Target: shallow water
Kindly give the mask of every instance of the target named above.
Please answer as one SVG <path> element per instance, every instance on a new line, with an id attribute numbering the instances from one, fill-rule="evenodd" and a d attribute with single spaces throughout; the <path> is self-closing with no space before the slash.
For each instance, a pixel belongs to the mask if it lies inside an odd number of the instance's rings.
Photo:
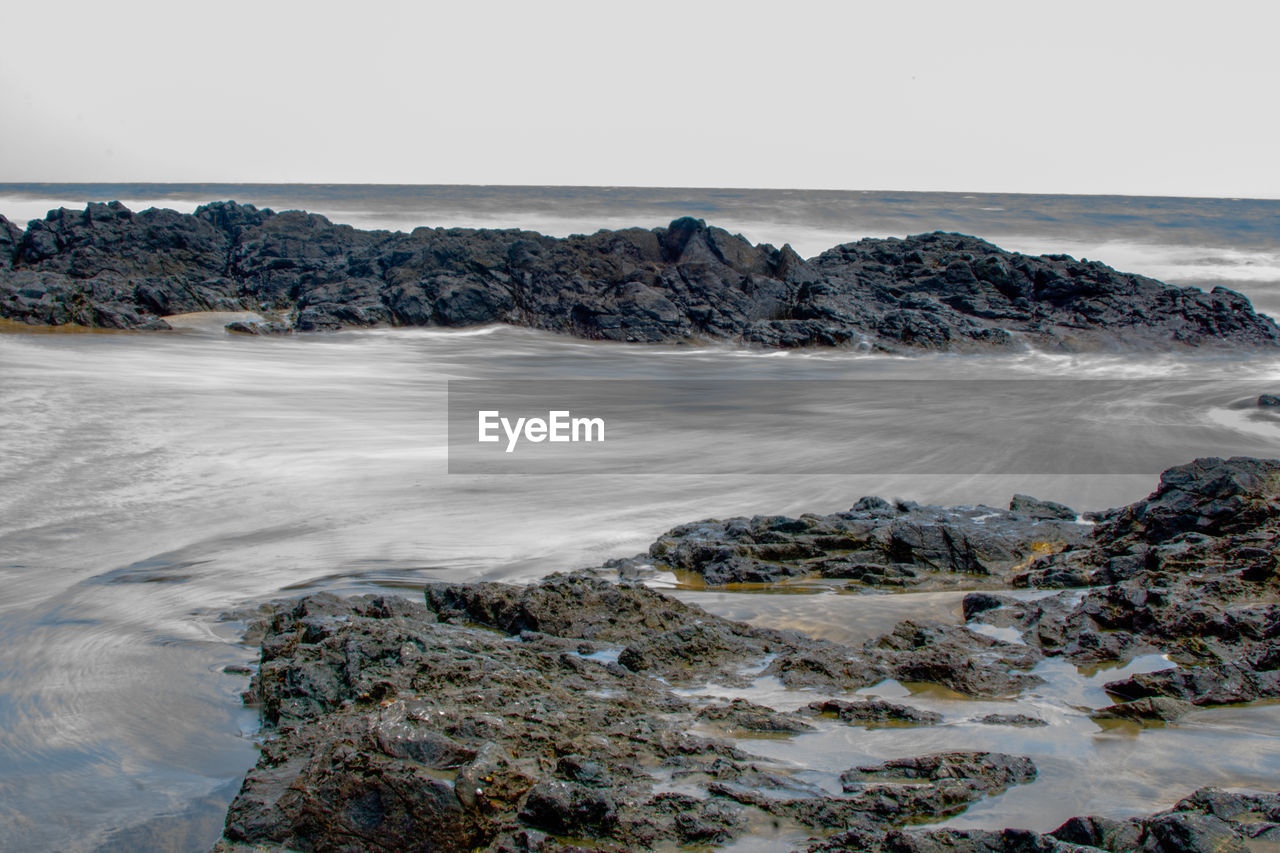
<path id="1" fill-rule="evenodd" d="M 311 591 L 416 593 L 425 580 L 523 580 L 635 553 L 675 524 L 732 514 L 838 512 L 866 493 L 943 504 L 1005 505 L 1016 491 L 1090 510 L 1129 503 L 1152 491 L 1159 469 L 1202 455 L 1277 455 L 1277 421 L 1252 405 L 1259 393 L 1280 391 L 1280 357 L 1232 354 L 928 356 L 897 358 L 840 351 L 762 352 L 723 347 L 633 346 L 578 341 L 517 329 L 369 331 L 275 339 L 224 336 L 220 318 L 194 317 L 188 331 L 154 334 L 0 334 L 0 829 L 0 849 L 204 850 L 217 838 L 226 805 L 254 758 L 256 718 L 238 702 L 247 678 L 226 672 L 255 660 L 221 613 Z M 566 188 L 401 188 L 0 185 L 0 211 L 17 221 L 64 203 L 116 198 L 187 209 L 217 197 L 315 210 L 362 227 L 523 225 L 552 234 L 664 222 L 686 213 L 809 254 L 859 236 L 959 229 L 1016 250 L 1071 252 L 1179 283 L 1222 283 L 1248 293 L 1261 308 L 1280 309 L 1280 203 L 1223 200 Z M 1050 684 L 1014 702 L 977 703 L 935 690 L 884 684 L 873 689 L 945 713 L 947 724 L 933 729 L 863 730 L 832 725 L 813 735 L 748 743 L 759 754 L 813 763 L 820 782 L 859 762 L 946 748 L 1000 748 L 1035 755 L 1042 778 L 971 808 L 951 824 L 1050 828 L 1067 815 L 1150 813 L 1204 784 L 1278 786 L 1280 705 L 1198 711 L 1177 726 L 1154 729 L 1091 722 L 1075 706 L 1102 704 L 1101 679 L 1047 663 Z M 448 381 L 643 380 L 660 389 L 700 380 L 720 384 L 721 432 L 698 445 L 656 404 L 628 446 L 659 460 L 698 447 L 694 465 L 541 476 L 448 473 Z M 960 620 L 957 593 L 847 594 L 828 584 L 796 584 L 789 594 L 687 589 L 668 576 L 657 583 L 720 614 L 857 642 L 908 616 Z M 986 388 L 975 400 L 960 393 L 833 396 L 831 384 L 873 382 L 892 388 Z M 1040 714 L 1053 724 L 1040 730 L 982 726 L 971 719 L 992 710 Z M 747 694 L 790 708 L 816 698 L 763 683 Z M 726 393 L 730 382 L 777 387 L 791 418 L 759 393 Z M 776 849 L 795 839 L 785 834 L 741 849 Z"/>
<path id="2" fill-rule="evenodd" d="M 195 807 L 197 814 L 166 823 L 174 849 L 198 849 L 216 837 L 217 815 L 253 758 L 254 717 L 236 701 L 246 679 L 221 669 L 253 660 L 219 613 L 271 598 L 317 591 L 413 590 L 427 580 L 525 579 L 635 553 L 673 525 L 708 516 L 843 510 L 864 493 L 943 503 L 1006 504 L 1012 492 L 1026 492 L 1088 510 L 1127 503 L 1151 491 L 1161 458 L 1179 461 L 1230 446 L 1261 453 L 1274 445 L 1276 426 L 1236 407 L 1244 390 L 1274 387 L 1280 360 L 1154 356 L 877 357 L 847 353 L 750 353 L 730 348 L 637 347 L 579 342 L 524 330 L 499 328 L 461 332 L 410 329 L 262 340 L 195 331 L 149 335 L 0 335 L 6 405 L 0 415 L 4 486 L 0 493 L 0 756 L 0 837 L 9 846 L 90 850 L 114 831 Z M 923 474 L 752 475 L 756 459 L 788 453 L 805 423 L 781 430 L 743 399 L 719 448 L 733 474 L 458 475 L 446 473 L 446 382 L 451 379 L 886 380 L 993 377 L 1104 377 L 1098 397 L 1062 404 L 1111 428 L 1114 449 L 1157 465 L 1136 473 L 972 474 L 960 451 L 935 446 Z M 1202 784 L 1264 784 L 1276 747 L 1276 708 L 1204 712 L 1190 725 L 1153 732 L 1103 730 L 1066 706 L 1085 699 L 1064 694 L 1020 701 L 1051 712 L 1060 723 L 1047 730 L 996 729 L 964 723 L 974 704 L 926 694 L 920 703 L 943 708 L 954 724 L 915 733 L 839 730 L 783 750 L 826 759 L 831 773 L 867 758 L 928 749 L 1003 745 L 1050 758 L 1040 783 L 969 811 L 978 823 L 1024 822 L 1051 800 L 1055 815 L 1091 810 L 1146 812 Z M 957 618 L 954 594 L 846 595 L 821 590 L 805 595 L 681 592 L 716 612 L 838 639 L 864 639 L 907 615 Z M 955 413 L 908 407 L 884 432 L 849 436 L 860 448 L 927 435 Z M 1126 795 L 1101 801 L 1084 776 L 1111 761 L 1123 763 Z M 1018 443 L 1027 423 L 988 423 L 993 447 Z M 1132 381 L 1130 398 L 1117 407 L 1112 380 Z M 1046 427 L 1066 414 L 1049 406 L 1035 411 Z M 206 834 L 194 842 L 185 830 L 201 819 Z"/>

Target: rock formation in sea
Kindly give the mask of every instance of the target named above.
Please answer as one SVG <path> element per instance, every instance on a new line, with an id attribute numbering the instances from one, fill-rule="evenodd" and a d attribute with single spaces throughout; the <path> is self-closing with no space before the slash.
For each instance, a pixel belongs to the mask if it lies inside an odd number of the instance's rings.
<path id="1" fill-rule="evenodd" d="M 596 570 L 554 575 L 528 587 L 486 583 L 429 584 L 422 598 L 312 596 L 262 607 L 251 630 L 261 643 L 261 663 L 245 699 L 259 705 L 268 738 L 228 813 L 221 850 L 416 850 L 559 851 L 716 848 L 766 827 L 791 828 L 795 846 L 811 851 L 953 851 L 957 853 L 1248 851 L 1280 845 L 1280 794 L 1199 788 L 1165 811 L 1145 817 L 1076 817 L 1048 833 L 1016 829 L 960 830 L 922 826 L 1038 778 L 1030 757 L 987 751 L 932 753 L 850 765 L 838 778 L 839 793 L 814 783 L 798 762 L 786 767 L 753 757 L 735 737 L 804 738 L 818 726 L 931 726 L 944 723 L 938 713 L 847 693 L 888 678 L 936 684 L 973 697 L 1011 697 L 1040 682 L 1032 668 L 1049 656 L 1081 663 L 1121 662 L 1150 651 L 1168 655 L 1169 668 L 1107 683 L 1114 702 L 1091 713 L 1129 725 L 1171 725 L 1195 707 L 1280 698 L 1280 614 L 1276 543 L 1280 537 L 1280 460 L 1200 459 L 1166 471 L 1152 496 L 1079 525 L 1064 507 L 1018 496 L 1011 510 L 923 507 L 863 498 L 846 514 L 698 522 L 669 531 L 646 554 Z M 967 586 L 963 626 L 911 620 L 857 647 L 723 619 L 635 581 L 653 568 L 701 573 L 710 582 L 782 583 L 799 574 L 843 578 L 861 586 Z M 688 687 L 741 687 L 768 675 L 820 697 L 790 713 L 745 700 L 709 700 Z M 1039 726 L 1038 717 L 991 714 L 986 725 Z M 1045 597 L 1009 596 L 1014 587 L 1043 589 Z M 996 639 L 982 628 L 1012 630 L 1018 641 Z"/>
<path id="2" fill-rule="evenodd" d="M 560 239 L 525 231 L 418 228 L 412 232 L 362 231 L 301 211 L 274 212 L 232 202 L 209 203 L 190 215 L 156 208 L 136 213 L 115 202 L 53 211 L 23 231 L 0 216 L 0 317 L 28 324 L 72 324 L 123 329 L 165 329 L 164 315 L 205 310 L 252 310 L 275 319 L 236 327 L 241 332 L 319 331 L 372 326 L 470 326 L 501 322 L 593 339 L 642 342 L 729 341 L 770 347 L 859 346 L 890 351 L 996 349 L 1028 345 L 1059 349 L 1280 345 L 1280 326 L 1255 312 L 1247 298 L 1226 288 L 1181 288 L 1060 254 L 1034 257 L 1008 252 L 974 237 L 943 233 L 857 241 L 804 260 L 787 246 L 756 245 L 695 218 L 678 219 L 665 228 L 606 231 Z"/>

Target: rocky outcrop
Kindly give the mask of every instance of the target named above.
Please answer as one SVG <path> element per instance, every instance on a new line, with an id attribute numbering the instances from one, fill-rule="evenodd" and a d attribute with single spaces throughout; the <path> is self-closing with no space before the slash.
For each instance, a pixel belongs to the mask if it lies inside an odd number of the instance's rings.
<path id="1" fill-rule="evenodd" d="M 639 342 L 721 340 L 773 347 L 857 345 L 888 350 L 1005 348 L 1025 344 L 1056 348 L 1280 345 L 1280 328 L 1232 290 L 1181 288 L 1060 255 L 1033 257 L 1006 252 L 977 238 L 944 233 L 858 241 L 805 261 L 786 246 L 755 245 L 696 219 L 678 219 L 665 228 L 606 231 L 560 239 L 525 231 L 419 228 L 410 233 L 360 231 L 299 210 L 281 213 L 220 201 L 188 215 L 153 209 L 135 213 L 115 202 L 53 211 L 21 232 L 6 220 L 0 223 L 0 317 L 33 324 L 68 324 L 143 329 L 164 328 L 165 315 L 200 310 L 256 310 L 285 317 L 295 331 L 321 331 L 353 326 L 468 326 L 503 322 L 587 338 Z"/>
<path id="2" fill-rule="evenodd" d="M 1038 557 L 1014 583 L 1041 588 L 1083 587 L 1083 594 L 1064 593 L 1028 602 L 982 592 L 965 597 L 965 616 L 976 622 L 1019 629 L 1024 640 L 1044 653 L 1080 662 L 1125 661 L 1143 652 L 1163 651 L 1177 666 L 1108 683 L 1107 690 L 1129 703 L 1108 709 L 1108 715 L 1140 719 L 1172 719 L 1186 711 L 1179 702 L 1203 705 L 1280 698 L 1280 605 L 1275 604 L 1280 578 L 1277 574 L 1277 544 L 1280 540 L 1280 460 L 1205 458 L 1164 471 L 1158 489 L 1141 502 L 1099 514 L 1089 547 Z M 1178 702 L 1133 702 L 1159 697 Z"/>
<path id="3" fill-rule="evenodd" d="M 1107 684 L 1117 702 L 1090 712 L 1103 725 L 1171 725 L 1198 706 L 1280 697 L 1276 555 L 1280 532 L 1280 460 L 1203 459 L 1166 471 L 1151 497 L 1098 515 L 1089 535 L 1070 534 L 1070 550 L 1031 556 L 1030 563 L 966 574 L 991 588 L 964 596 L 964 626 L 904 620 L 884 635 L 855 647 L 727 620 L 639 584 L 606 581 L 601 570 L 553 576 L 525 588 L 493 583 L 428 585 L 422 602 L 374 596 L 345 600 L 323 594 L 267 607 L 260 612 L 261 662 L 246 698 L 258 705 L 270 736 L 228 813 L 223 850 L 466 849 L 497 851 L 623 850 L 728 844 L 767 822 L 809 835 L 809 851 L 1239 851 L 1280 842 L 1280 795 L 1200 789 L 1165 812 L 1141 818 L 1076 817 L 1054 831 L 929 829 L 918 826 L 1037 778 L 1030 758 L 987 751 L 910 755 L 841 772 L 839 793 L 812 783 L 798 761 L 781 765 L 751 756 L 734 737 L 803 737 L 824 726 L 940 725 L 938 713 L 840 693 L 889 679 L 937 684 L 976 697 L 1014 696 L 1041 681 L 1031 670 L 1047 656 L 1082 662 L 1124 662 L 1140 652 L 1163 652 L 1174 666 Z M 865 549 L 866 541 L 818 516 L 712 523 L 660 540 L 669 555 L 700 538 L 781 549 L 753 560 L 822 561 L 808 550 Z M 791 713 L 743 700 L 708 702 L 689 688 L 745 686 L 762 677 L 829 695 Z M 874 530 L 883 520 L 925 511 L 865 498 L 854 508 Z M 1028 513 L 1025 500 L 1018 511 L 987 521 L 1075 528 L 1058 510 Z M 979 721 L 990 725 L 1044 726 L 1035 716 L 990 714 Z M 1001 593 L 1014 585 L 1048 584 L 1051 594 L 1033 599 Z M 1087 587 L 1060 592 L 1063 560 Z M 1020 642 L 1001 641 L 978 631 L 984 626 L 1016 630 Z"/>
<path id="4" fill-rule="evenodd" d="M 723 641 L 715 664 L 731 671 L 760 660 L 762 650 L 858 654 L 852 650 L 797 635 L 768 632 L 714 616 L 642 587 L 617 585 L 583 574 L 554 576 L 523 590 L 496 584 L 442 585 L 430 588 L 425 603 L 371 596 L 346 601 L 322 594 L 266 609 L 261 662 L 246 698 L 258 704 L 271 735 L 228 812 L 223 849 L 417 849 L 572 850 L 570 839 L 591 839 L 592 850 L 619 851 L 658 845 L 716 844 L 744 835 L 762 814 L 814 829 L 852 822 L 880 833 L 913 820 L 949 814 L 1036 776 L 1029 759 L 992 753 L 947 753 L 851 769 L 842 778 L 844 795 L 835 796 L 788 771 L 762 764 L 726 740 L 691 733 L 694 724 L 727 733 L 739 731 L 785 736 L 813 730 L 806 718 L 743 701 L 697 706 L 672 689 L 671 678 L 706 672 L 707 664 L 690 667 L 706 647 L 702 627 Z M 809 711 L 809 722 L 831 713 L 916 723 L 936 722 L 936 716 L 885 703 L 855 704 L 834 700 Z M 665 628 L 664 658 L 640 659 L 627 653 L 646 633 Z M 687 793 L 664 790 L 663 776 Z"/>

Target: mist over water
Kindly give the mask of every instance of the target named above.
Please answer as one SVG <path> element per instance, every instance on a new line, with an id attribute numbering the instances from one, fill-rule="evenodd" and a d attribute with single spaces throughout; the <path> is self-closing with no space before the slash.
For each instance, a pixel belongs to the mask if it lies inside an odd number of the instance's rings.
<path id="1" fill-rule="evenodd" d="M 222 812 L 254 757 L 255 714 L 239 705 L 248 678 L 222 669 L 252 663 L 257 651 L 236 642 L 240 623 L 219 617 L 267 600 L 315 591 L 415 593 L 425 580 L 523 580 L 637 553 L 675 524 L 709 516 L 841 511 L 867 493 L 932 503 L 1005 505 L 1016 491 L 1090 510 L 1129 503 L 1150 493 L 1162 465 L 1234 451 L 1274 456 L 1280 425 L 1249 404 L 1260 392 L 1280 392 L 1280 357 L 1272 355 L 1128 354 L 886 357 L 842 351 L 764 352 L 727 347 L 639 346 L 573 340 L 520 329 L 354 331 L 280 339 L 227 337 L 216 323 L 160 334 L 0 335 L 0 830 L 0 848 L 206 850 L 220 832 Z M 173 207 L 221 198 L 316 210 L 357 226 L 505 225 L 561 234 L 631 224 L 652 227 L 686 214 L 809 254 L 860 235 L 962 229 L 1008 248 L 1077 253 L 1181 284 L 1211 271 L 1262 305 L 1280 295 L 1279 202 L 974 195 L 530 188 L 131 187 L 19 189 L 0 185 L 0 212 L 14 220 L 50 200 L 129 198 Z M 819 399 L 782 425 L 747 398 L 729 406 L 724 432 L 709 446 L 726 474 L 586 472 L 545 476 L 448 474 L 449 380 L 619 380 L 811 383 L 863 382 L 1107 380 L 1068 401 L 1042 394 L 1017 417 L 991 421 L 989 443 L 1035 454 L 1038 435 L 1069 414 L 1089 419 L 1106 441 L 1044 449 L 1080 458 L 1052 474 L 974 468 L 964 450 L 942 438 L 956 406 L 891 406 L 847 436 L 852 453 L 918 453 L 913 473 L 759 474 L 760 462 L 805 448 L 805 436 L 853 412 Z M 1272 785 L 1280 751 L 1280 705 L 1196 712 L 1189 724 L 1156 731 L 1099 727 L 1072 710 L 1104 681 L 1069 669 L 1051 675 L 1046 691 L 994 709 L 942 695 L 912 696 L 955 723 L 924 734 L 848 732 L 848 743 L 798 741 L 834 774 L 860 761 L 946 748 L 1002 748 L 1034 755 L 1042 780 L 974 807 L 953 823 L 1051 828 L 1058 814 L 1150 812 L 1205 784 Z M 958 619 L 958 602 L 936 594 L 854 595 L 815 587 L 795 596 L 679 591 L 716 612 L 846 640 L 869 636 L 912 614 Z M 1055 725 L 1016 733 L 964 722 L 989 711 L 1041 713 Z M 1121 475 L 1090 463 L 1102 452 L 1144 460 Z M 746 749 L 771 756 L 781 744 L 747 742 Z M 1090 775 L 1123 759 L 1106 785 Z M 774 699 L 804 705 L 810 694 Z M 1120 379 L 1134 389 L 1117 400 Z"/>

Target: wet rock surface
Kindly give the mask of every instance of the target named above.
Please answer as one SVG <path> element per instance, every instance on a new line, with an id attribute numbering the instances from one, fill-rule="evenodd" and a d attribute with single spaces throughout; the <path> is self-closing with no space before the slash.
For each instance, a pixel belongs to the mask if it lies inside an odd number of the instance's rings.
<path id="1" fill-rule="evenodd" d="M 1020 496 L 1009 511 L 986 506 L 941 507 L 863 498 L 845 512 L 823 515 L 741 517 L 684 524 L 667 532 L 650 547 L 647 557 L 662 567 L 698 574 L 708 585 L 772 582 L 807 574 L 846 580 L 867 587 L 897 587 L 921 590 L 973 585 L 978 578 L 1002 585 L 1037 555 L 1077 548 L 1087 542 L 1091 528 L 1075 522 L 1076 514 L 1066 507 Z"/>
<path id="2" fill-rule="evenodd" d="M 811 702 L 804 711 L 812 714 L 831 715 L 843 722 L 858 725 L 932 725 L 942 722 L 942 714 L 882 700 L 865 700 L 853 702 L 837 699 Z"/>
<path id="3" fill-rule="evenodd" d="M 155 209 L 134 212 L 116 202 L 52 211 L 23 230 L 0 219 L 0 317 L 36 324 L 163 330 L 167 314 L 206 310 L 253 310 L 286 314 L 297 332 L 373 326 L 463 326 L 505 322 L 587 338 L 638 342 L 722 340 L 772 347 L 854 345 L 890 351 L 1010 348 L 1026 343 L 1056 348 L 1280 345 L 1280 326 L 1255 312 L 1246 297 L 1225 288 L 1181 288 L 1062 255 L 1033 257 L 1004 251 L 978 238 L 940 233 L 848 243 L 805 261 L 787 246 L 755 245 L 694 218 L 677 219 L 665 228 L 606 231 L 557 239 L 526 231 L 419 228 L 410 233 L 357 230 L 302 211 L 273 212 L 231 202 L 208 203 L 191 215 Z"/>
<path id="4" fill-rule="evenodd" d="M 1122 661 L 1154 651 L 1166 654 L 1175 667 L 1108 682 L 1107 690 L 1123 701 L 1162 697 L 1200 706 L 1280 697 L 1280 578 L 1277 574 L 1277 544 L 1280 540 L 1280 460 L 1205 458 L 1165 471 L 1157 491 L 1141 502 L 1100 514 L 1089 546 L 1038 558 L 1014 582 L 1030 588 L 1061 589 L 1064 574 L 1071 573 L 1080 592 L 1068 591 L 1027 602 L 997 595 L 965 598 L 966 616 L 974 622 L 1017 629 L 1025 642 L 1046 654 L 1079 662 Z M 1165 713 L 1149 703 L 1147 717 L 1163 718 Z M 1137 714 L 1135 706 L 1121 713 Z"/>
<path id="5" fill-rule="evenodd" d="M 1076 817 L 1051 832 L 921 827 L 1036 779 L 1037 767 L 1027 756 L 985 751 L 929 753 L 852 766 L 823 786 L 800 766 L 750 754 L 753 738 L 808 738 L 825 727 L 946 724 L 932 710 L 842 693 L 889 679 L 938 685 L 976 697 L 1014 696 L 1040 681 L 1031 670 L 1049 657 L 1082 663 L 1118 662 L 1154 650 L 1175 665 L 1107 683 L 1116 702 L 1092 710 L 1094 717 L 1173 726 L 1194 707 L 1278 697 L 1276 541 L 1280 534 L 1280 460 L 1204 459 L 1166 471 L 1157 490 L 1143 501 L 1098 515 L 1097 525 L 1081 535 L 1064 519 L 1008 522 L 1067 525 L 1063 549 L 1019 563 L 1018 547 L 1005 545 L 1015 564 L 968 574 L 990 587 L 965 595 L 965 626 L 907 620 L 861 646 L 846 645 L 724 619 L 640 584 L 605 580 L 603 570 L 554 575 L 526 588 L 490 583 L 430 585 L 421 601 L 373 596 L 344 600 L 324 594 L 264 607 L 251 634 L 261 639 L 261 662 L 246 698 L 260 706 L 266 734 L 260 759 L 228 812 L 223 850 L 621 850 L 721 846 L 764 830 L 807 841 L 779 843 L 812 851 L 1232 851 L 1280 843 L 1280 794 L 1205 788 L 1163 812 L 1142 818 Z M 870 541 L 815 517 L 690 525 L 734 541 L 775 547 L 780 564 L 828 559 L 840 543 Z M 709 685 L 743 687 L 762 677 L 821 693 L 796 711 L 699 695 Z M 1066 559 L 1090 586 L 1064 590 L 1045 580 L 1055 564 Z M 856 511 L 891 518 L 922 511 L 864 499 Z M 977 722 L 1008 727 L 1044 724 L 1028 715 L 991 714 Z M 668 554 L 694 542 L 687 532 L 659 540 Z M 985 626 L 1015 631 L 1020 642 L 1003 641 L 972 629 Z"/>

